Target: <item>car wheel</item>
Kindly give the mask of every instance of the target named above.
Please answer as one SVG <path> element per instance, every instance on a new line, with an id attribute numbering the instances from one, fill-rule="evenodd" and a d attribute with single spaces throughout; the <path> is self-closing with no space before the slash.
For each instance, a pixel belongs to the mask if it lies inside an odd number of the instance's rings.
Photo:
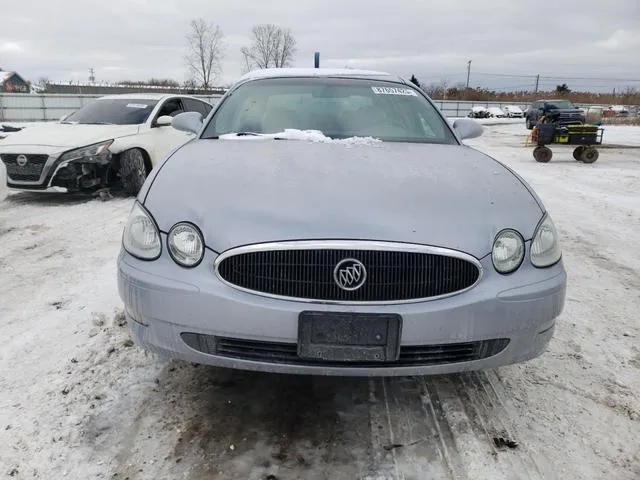
<path id="1" fill-rule="evenodd" d="M 573 156 L 576 161 L 582 161 L 581 158 L 582 153 L 585 147 L 583 146 L 579 146 L 575 148 L 573 152 Z"/>
<path id="2" fill-rule="evenodd" d="M 536 161 L 542 163 L 546 163 L 550 161 L 552 157 L 552 150 L 545 146 L 538 146 L 533 150 L 533 155 Z"/>
<path id="3" fill-rule="evenodd" d="M 126 151 L 121 155 L 120 162 L 120 168 L 119 173 L 123 187 L 126 193 L 133 196 L 137 195 L 147 177 L 147 172 L 145 164 L 145 157 L 142 150 L 136 148 Z"/>
<path id="4" fill-rule="evenodd" d="M 529 118 L 526 118 L 526 127 L 527 129 L 532 130 L 533 128 L 533 124 Z"/>
<path id="5" fill-rule="evenodd" d="M 599 153 L 597 149 L 592 147 L 586 147 L 581 153 L 580 160 L 584 163 L 589 163 L 587 164 L 593 163 L 598 159 L 599 155 Z"/>

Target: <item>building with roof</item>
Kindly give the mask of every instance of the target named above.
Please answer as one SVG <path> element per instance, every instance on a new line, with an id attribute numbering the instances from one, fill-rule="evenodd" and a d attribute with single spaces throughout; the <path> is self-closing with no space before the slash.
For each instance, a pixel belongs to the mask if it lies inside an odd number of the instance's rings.
<path id="1" fill-rule="evenodd" d="M 0 93 L 29 93 L 31 89 L 29 83 L 24 79 L 15 71 L 5 71 L 0 68 Z"/>

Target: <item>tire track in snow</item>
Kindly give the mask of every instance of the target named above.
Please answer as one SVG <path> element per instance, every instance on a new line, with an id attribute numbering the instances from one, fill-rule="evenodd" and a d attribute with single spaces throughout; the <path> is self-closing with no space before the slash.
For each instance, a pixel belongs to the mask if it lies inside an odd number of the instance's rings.
<path id="1" fill-rule="evenodd" d="M 462 480 L 467 478 L 452 432 L 441 413 L 436 391 L 426 388 L 422 377 L 399 377 L 370 381 L 371 396 L 372 454 L 369 479 L 416 480 L 430 478 Z"/>
<path id="2" fill-rule="evenodd" d="M 554 477 L 543 474 L 535 460 L 519 437 L 513 425 L 510 412 L 503 400 L 506 396 L 499 380 L 492 373 L 482 372 L 471 372 L 445 378 L 432 385 L 441 397 L 444 416 L 455 433 L 455 440 L 458 444 L 471 478 L 534 480 Z M 514 449 L 497 446 L 494 442 L 497 437 L 518 443 Z M 479 478 L 476 472 L 482 472 Z"/>

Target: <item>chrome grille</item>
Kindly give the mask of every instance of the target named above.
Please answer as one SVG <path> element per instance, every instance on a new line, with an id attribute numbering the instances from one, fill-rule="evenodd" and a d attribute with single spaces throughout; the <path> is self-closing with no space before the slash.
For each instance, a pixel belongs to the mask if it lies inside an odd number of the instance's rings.
<path id="1" fill-rule="evenodd" d="M 382 244 L 373 249 L 365 242 L 356 244 L 356 248 L 341 248 L 348 245 L 341 243 L 325 247 L 321 241 L 310 245 L 299 244 L 289 248 L 286 243 L 275 246 L 259 245 L 226 253 L 219 257 L 216 266 L 219 277 L 230 285 L 240 289 L 270 296 L 341 303 L 396 302 L 438 298 L 463 291 L 475 285 L 480 278 L 481 272 L 480 264 L 472 257 L 450 250 L 399 244 L 393 244 L 393 248 L 387 248 Z M 366 280 L 356 290 L 345 290 L 338 285 L 334 275 L 337 264 L 346 259 L 353 259 L 362 263 L 366 270 Z"/>
<path id="2" fill-rule="evenodd" d="M 26 164 L 22 166 L 18 164 L 18 158 L 21 154 L 2 154 L 1 157 L 6 167 L 8 177 L 12 180 L 17 181 L 38 181 L 42 173 L 44 167 L 48 159 L 48 155 L 39 155 L 25 154 L 27 162 Z"/>

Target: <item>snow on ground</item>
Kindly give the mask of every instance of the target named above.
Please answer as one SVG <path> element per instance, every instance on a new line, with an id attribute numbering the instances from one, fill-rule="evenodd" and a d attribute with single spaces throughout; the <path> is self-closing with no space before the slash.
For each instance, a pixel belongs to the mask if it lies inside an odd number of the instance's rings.
<path id="1" fill-rule="evenodd" d="M 522 143 L 529 131 L 510 125 L 488 125 L 484 136 L 467 142 L 511 166 L 535 187 L 550 211 L 562 236 L 569 281 L 567 304 L 547 353 L 533 361 L 492 371 L 449 376 L 382 379 L 317 378 L 237 372 L 156 359 L 131 343 L 117 292 L 115 264 L 123 226 L 133 200 L 119 197 L 107 201 L 63 194 L 11 193 L 0 205 L 0 333 L 0 476 L 19 479 L 156 479 L 321 479 L 389 478 L 400 479 L 596 479 L 637 480 L 640 476 L 640 324 L 637 313 L 640 309 L 640 196 L 640 149 L 603 149 L 598 162 L 588 165 L 573 161 L 570 148 L 558 147 L 550 164 L 537 164 Z M 640 138 L 640 128 L 627 130 Z"/>
<path id="2" fill-rule="evenodd" d="M 637 126 L 625 125 L 603 125 L 603 145 L 611 144 L 614 145 L 620 145 L 640 147 L 640 130 Z"/>

